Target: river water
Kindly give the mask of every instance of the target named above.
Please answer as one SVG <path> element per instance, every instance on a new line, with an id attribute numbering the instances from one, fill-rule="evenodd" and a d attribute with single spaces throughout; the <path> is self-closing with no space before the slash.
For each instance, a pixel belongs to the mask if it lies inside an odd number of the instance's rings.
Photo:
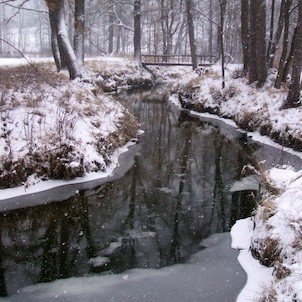
<path id="1" fill-rule="evenodd" d="M 300 165 L 300 160 L 270 147 L 249 142 L 243 132 L 237 130 L 221 121 L 190 116 L 167 101 L 167 97 L 161 89 L 153 91 L 120 94 L 118 98 L 137 116 L 145 133 L 139 137 L 133 164 L 123 177 L 107 182 L 88 190 L 79 189 L 76 194 L 60 202 L 3 212 L 0 221 L 1 240 L 0 245 L 0 295 L 12 294 L 28 285 L 77 276 L 84 276 L 96 274 L 118 273 L 133 268 L 160 268 L 178 263 L 185 263 L 191 255 L 203 249 L 199 242 L 212 234 L 228 232 L 236 220 L 249 216 L 255 205 L 249 191 L 230 193 L 230 188 L 235 180 L 239 179 L 242 168 L 253 158 L 263 159 L 268 156 L 267 164 L 290 164 L 296 167 Z"/>

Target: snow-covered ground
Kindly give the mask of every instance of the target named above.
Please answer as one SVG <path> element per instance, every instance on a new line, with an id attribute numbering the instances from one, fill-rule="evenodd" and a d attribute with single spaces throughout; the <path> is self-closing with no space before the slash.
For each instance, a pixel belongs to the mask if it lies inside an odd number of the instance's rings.
<path id="1" fill-rule="evenodd" d="M 302 134 L 301 130 L 302 108 L 280 110 L 287 95 L 288 89 L 285 87 L 279 90 L 274 88 L 273 86 L 276 75 L 273 71 L 269 74 L 267 82 L 261 89 L 257 89 L 252 85 L 248 85 L 246 78 L 237 78 L 239 71 L 239 66 L 235 65 L 229 66 L 226 79 L 226 88 L 222 90 L 222 84 L 219 69 L 220 67 L 215 65 L 199 75 L 192 73 L 184 77 L 182 81 L 178 82 L 174 89 L 180 93 L 174 95 L 175 99 L 182 101 L 188 109 L 213 113 L 222 117 L 231 119 L 235 121 L 237 125 L 249 131 L 259 132 L 264 135 L 269 136 L 277 142 L 300 151 L 302 150 Z"/>
<path id="2" fill-rule="evenodd" d="M 302 188 L 302 171 L 295 171 L 290 167 L 281 166 L 265 171 L 266 175 L 279 190 L 279 194 L 275 196 L 266 192 L 254 218 L 236 222 L 232 231 L 233 247 L 240 249 L 239 261 L 248 274 L 248 282 L 236 301 L 302 301 Z M 51 134 L 46 138 L 41 136 L 42 131 L 37 131 L 39 138 L 32 137 L 32 129 L 42 128 L 50 133 L 55 129 L 57 122 L 67 121 L 72 133 L 78 133 L 72 145 L 76 147 L 79 161 L 73 164 L 78 165 L 82 158 L 92 158 L 87 164 L 93 172 L 93 164 L 104 162 L 94 150 L 94 137 L 116 131 L 116 121 L 123 116 L 123 109 L 108 98 L 99 94 L 100 104 L 88 105 L 95 97 L 89 84 L 73 82 L 69 84 L 62 82 L 59 91 L 48 86 L 43 91 L 43 99 L 47 98 L 47 102 L 39 101 L 39 96 L 34 89 L 30 99 L 22 100 L 22 86 L 16 91 L 7 91 L 4 96 L 14 97 L 14 110 L 5 116 L 6 122 L 1 119 L 1 128 L 5 129 L 8 139 L 2 137 L 0 157 L 8 156 L 12 153 L 25 156 L 28 151 L 40 147 L 40 142 L 46 142 L 43 148 L 49 148 L 49 141 L 55 137 Z M 162 81 L 167 78 L 174 83 L 171 89 L 189 95 L 194 100 L 190 102 L 190 109 L 206 110 L 221 116 L 232 119 L 241 126 L 255 132 L 252 138 L 269 143 L 268 139 L 258 133 L 269 135 L 279 142 L 283 141 L 298 149 L 302 137 L 301 127 L 302 109 L 279 110 L 287 92 L 286 88 L 279 90 L 273 89 L 272 82 L 275 75 L 271 74 L 267 83 L 262 89 L 258 90 L 248 85 L 244 79 L 235 79 L 231 77 L 238 71 L 238 66 L 229 67 L 226 89 L 221 90 L 221 80 L 219 76 L 219 66 L 215 66 L 209 71 L 203 71 L 200 76 L 187 69 L 172 68 L 164 71 L 153 69 L 155 74 L 161 74 Z M 176 299 L 180 294 L 177 289 L 182 287 L 185 279 L 182 274 L 189 278 L 189 288 L 193 291 L 198 285 L 193 278 L 200 268 L 199 255 L 193 257 L 193 266 L 188 267 L 181 265 L 160 270 L 152 271 L 133 270 L 122 275 L 72 279 L 59 281 L 49 284 L 35 286 L 24 289 L 29 301 L 54 301 L 76 301 L 75 292 L 79 301 L 94 301 L 100 294 L 108 298 L 113 291 L 124 298 L 109 301 L 145 301 L 158 301 L 157 296 L 148 295 L 160 288 L 162 294 L 165 289 L 169 288 L 166 301 L 181 301 Z M 99 60 L 105 71 L 99 77 L 100 81 L 108 80 L 107 87 L 115 87 L 120 83 L 127 85 L 127 80 L 117 69 L 131 69 L 134 74 L 131 83 L 135 82 L 142 76 L 139 71 L 129 65 L 129 61 L 110 58 L 107 62 Z M 69 102 L 63 112 L 58 111 L 56 106 L 62 93 L 67 95 Z M 19 194 L 27 190 L 33 190 L 34 177 L 29 181 L 25 182 Z M 0 197 L 13 196 L 17 190 L 0 190 Z M 271 268 L 264 267 L 252 257 L 251 250 L 258 255 L 262 263 L 270 264 Z M 41 102 L 41 111 L 37 112 L 30 106 L 31 102 Z M 66 129 L 63 139 L 58 138 L 53 142 L 68 142 L 70 138 Z M 21 294 L 10 298 L 11 301 L 21 301 Z M 171 99 L 177 104 L 180 100 L 176 93 Z M 137 290 L 139 294 L 134 297 L 129 296 L 129 292 Z M 8 65 L 8 61 L 0 61 L 0 66 Z M 117 153 L 109 159 L 115 163 Z M 106 78 L 109 73 L 114 73 L 115 77 Z M 94 61 L 88 64 L 97 68 Z M 81 113 L 74 117 L 74 110 Z M 180 72 L 183 78 L 177 81 Z M 301 157 L 301 152 L 294 152 Z M 196 293 L 196 300 L 201 293 Z M 273 143 L 277 148 L 282 146 Z M 103 124 L 103 120 L 111 122 Z"/>
<path id="3" fill-rule="evenodd" d="M 63 184 L 62 180 L 55 179 L 75 179 L 71 183 L 89 180 L 104 177 L 111 173 L 113 168 L 117 163 L 118 154 L 126 150 L 118 149 L 136 136 L 139 126 L 133 116 L 121 105 L 110 96 L 103 94 L 92 76 L 82 81 L 77 80 L 70 82 L 64 74 L 57 75 L 52 64 L 48 63 L 49 59 L 41 60 L 45 65 L 41 64 L 38 59 L 30 59 L 35 68 L 25 64 L 27 60 L 21 59 L 0 59 L 1 70 L 0 95 L 1 99 L 0 110 L 0 127 L 1 131 L 0 142 L 0 200 L 24 194 L 28 194 Z M 126 64 L 123 59 L 120 64 Z M 99 63 L 94 63 L 97 69 Z M 10 63 L 15 66 L 7 67 Z M 6 187 L 15 187 L 8 189 L 3 189 Z M 39 76 L 35 71 L 39 70 Z M 131 72 L 129 76 L 135 76 Z"/>
<path id="4" fill-rule="evenodd" d="M 253 217 L 237 222 L 232 230 L 233 247 L 240 249 L 239 261 L 248 274 L 248 282 L 238 297 L 237 302 L 258 301 L 277 301 L 281 302 L 302 301 L 302 171 L 295 171 L 291 166 L 277 166 L 263 173 L 274 187 L 278 189 L 278 193 L 265 192 Z M 273 88 L 275 73 L 271 72 L 266 84 L 263 88 L 259 89 L 247 84 L 246 79 L 233 77 L 238 71 L 238 66 L 229 66 L 226 81 L 226 88 L 222 91 L 218 65 L 198 75 L 192 73 L 177 83 L 173 89 L 177 92 L 170 98 L 174 103 L 187 109 L 200 112 L 207 111 L 224 118 L 232 119 L 238 125 L 245 128 L 255 140 L 275 146 L 302 158 L 302 133 L 301 128 L 302 108 L 279 110 L 288 92 L 286 87 L 279 90 Z M 294 148 L 299 151 L 276 144 L 272 139 Z M 194 113 L 202 116 L 205 113 Z M 256 257 L 260 260 L 255 260 L 252 256 Z"/>
<path id="5" fill-rule="evenodd" d="M 4 66 L 8 67 L 25 65 L 29 64 L 27 59 L 20 57 L 22 58 L 0 58 L 0 66 Z M 46 63 L 53 62 L 53 58 L 49 58 L 30 58 L 29 61 L 32 63 Z"/>
<path id="6" fill-rule="evenodd" d="M 232 247 L 240 250 L 240 254 L 238 260 L 247 273 L 248 277 L 247 283 L 237 299 L 237 302 L 256 301 L 276 301 L 281 302 L 302 301 L 302 245 L 301 241 L 302 237 L 302 171 L 293 171 L 289 169 L 272 168 L 269 172 L 269 176 L 272 181 L 281 191 L 280 195 L 276 196 L 268 196 L 262 201 L 253 217 L 238 221 L 233 227 L 231 233 L 233 239 L 232 243 Z M 259 253 L 260 261 L 254 259 L 252 255 L 254 252 Z M 262 266 L 259 262 L 270 266 Z"/>

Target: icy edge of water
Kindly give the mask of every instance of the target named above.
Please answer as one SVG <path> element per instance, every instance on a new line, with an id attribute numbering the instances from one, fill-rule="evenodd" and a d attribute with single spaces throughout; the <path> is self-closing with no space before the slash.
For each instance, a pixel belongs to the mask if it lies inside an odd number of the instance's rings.
<path id="1" fill-rule="evenodd" d="M 40 204 L 45 204 L 52 201 L 58 201 L 67 199 L 74 195 L 79 193 L 79 190 L 90 189 L 123 176 L 131 167 L 134 161 L 134 156 L 138 151 L 140 147 L 134 142 L 130 142 L 122 147 L 117 149 L 111 157 L 111 163 L 105 172 L 94 172 L 88 173 L 83 177 L 76 178 L 68 181 L 60 180 L 53 180 L 41 181 L 26 188 L 24 185 L 18 187 L 0 190 L 0 211 L 5 211 L 39 205 Z"/>
<path id="2" fill-rule="evenodd" d="M 223 122 L 227 125 L 231 126 L 238 129 L 238 131 L 240 131 L 246 133 L 248 137 L 250 137 L 256 142 L 270 146 L 280 150 L 280 149 L 287 153 L 294 155 L 302 159 L 302 152 L 299 152 L 292 149 L 288 147 L 285 147 L 275 142 L 270 138 L 266 136 L 261 135 L 258 131 L 253 132 L 249 132 L 238 127 L 238 125 L 231 119 L 227 119 L 214 114 L 206 113 L 201 113 L 196 111 L 190 110 L 190 115 L 195 116 L 201 117 L 209 119 L 216 120 Z M 176 106 L 180 109 L 184 110 L 181 106 L 178 100 L 175 96 L 170 96 L 170 102 Z"/>
<path id="3" fill-rule="evenodd" d="M 237 262 L 237 252 L 230 247 L 231 239 L 229 233 L 222 233 L 212 235 L 201 242 L 203 249 L 192 255 L 190 259 L 184 264 L 178 264 L 158 269 L 132 269 L 119 274 L 98 275 L 68 278 L 47 283 L 41 283 L 23 288 L 19 292 L 1 300 L 6 302 L 35 301 L 69 301 L 78 302 L 83 301 L 87 302 L 102 301 L 129 302 L 142 301 L 146 302 L 163 301 L 167 302 L 200 301 L 224 301 L 233 302 L 245 281 L 243 277 L 244 273 Z"/>
<path id="4" fill-rule="evenodd" d="M 237 298 L 236 302 L 241 302 L 256 301 L 261 296 L 261 292 L 273 281 L 273 268 L 269 268 L 264 266 L 260 264 L 258 260 L 254 259 L 251 254 L 249 249 L 252 235 L 253 231 L 253 223 L 250 217 L 249 218 L 238 220 L 232 228 L 231 230 L 232 244 L 232 248 L 240 250 L 238 258 L 239 263 L 245 271 L 247 275 L 247 281 L 244 287 L 241 291 Z"/>

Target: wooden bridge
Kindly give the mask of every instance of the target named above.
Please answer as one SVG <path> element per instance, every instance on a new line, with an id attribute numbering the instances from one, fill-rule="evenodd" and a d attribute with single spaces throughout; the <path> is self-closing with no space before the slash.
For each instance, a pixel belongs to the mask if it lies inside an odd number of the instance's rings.
<path id="1" fill-rule="evenodd" d="M 161 55 L 145 54 L 141 56 L 142 60 L 142 64 L 146 66 L 147 65 L 169 66 L 192 66 L 192 64 L 191 55 Z M 214 55 L 196 55 L 197 61 L 197 65 L 200 66 L 209 66 L 213 65 L 216 61 L 216 56 Z"/>

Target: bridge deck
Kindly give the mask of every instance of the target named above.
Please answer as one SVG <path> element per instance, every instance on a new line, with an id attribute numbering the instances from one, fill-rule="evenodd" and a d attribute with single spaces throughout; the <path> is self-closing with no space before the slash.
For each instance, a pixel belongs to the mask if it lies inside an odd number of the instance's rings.
<path id="1" fill-rule="evenodd" d="M 191 55 L 159 55 L 146 54 L 142 55 L 142 63 L 143 65 L 172 66 L 192 66 Z M 210 66 L 216 62 L 216 56 L 214 55 L 196 55 L 198 67 L 199 66 Z"/>
<path id="2" fill-rule="evenodd" d="M 168 62 L 170 63 L 154 62 L 156 63 L 152 62 L 142 62 L 143 65 L 148 66 L 146 65 L 157 66 L 192 66 L 192 63 L 176 63 Z M 210 66 L 211 66 L 215 63 L 199 63 L 198 66 L 203 66 L 205 67 Z"/>

